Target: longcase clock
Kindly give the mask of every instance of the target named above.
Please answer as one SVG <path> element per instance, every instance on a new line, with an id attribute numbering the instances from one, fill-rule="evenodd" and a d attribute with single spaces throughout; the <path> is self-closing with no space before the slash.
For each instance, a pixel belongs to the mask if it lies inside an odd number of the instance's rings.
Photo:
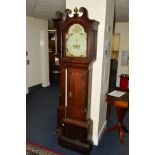
<path id="1" fill-rule="evenodd" d="M 58 30 L 60 34 L 61 38 L 59 43 L 61 56 L 60 83 L 60 91 L 59 104 L 57 110 L 57 119 L 58 139 L 59 144 L 64 146 L 75 150 L 79 152 L 89 152 L 91 149 L 93 144 L 91 138 L 92 140 L 92 131 L 93 123 L 90 117 L 91 101 L 91 94 L 92 72 L 92 65 L 96 58 L 97 38 L 97 34 L 98 26 L 99 22 L 89 19 L 87 10 L 83 6 L 79 10 L 75 7 L 73 17 L 68 16 L 70 15 L 72 10 L 66 9 L 63 19 L 60 21 L 58 21 Z M 80 17 L 79 12 L 83 14 Z"/>

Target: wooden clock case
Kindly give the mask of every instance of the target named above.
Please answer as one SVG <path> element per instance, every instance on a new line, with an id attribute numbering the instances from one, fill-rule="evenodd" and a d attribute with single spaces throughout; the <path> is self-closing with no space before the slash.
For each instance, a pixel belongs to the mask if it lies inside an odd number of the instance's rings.
<path id="1" fill-rule="evenodd" d="M 59 34 L 58 43 L 58 53 L 60 53 L 60 65 L 61 63 L 60 72 L 60 89 L 59 104 L 57 110 L 57 120 L 58 140 L 59 144 L 74 150 L 80 152 L 88 153 L 91 149 L 93 145 L 92 140 L 92 133 L 93 123 L 90 117 L 91 101 L 91 94 L 92 72 L 92 65 L 96 58 L 97 40 L 97 33 L 99 21 L 91 20 L 88 17 L 88 11 L 82 6 L 79 10 L 83 15 L 79 16 L 77 8 L 74 9 L 74 13 L 73 17 L 68 16 L 70 15 L 72 10 L 66 9 L 64 16 L 62 20 L 57 20 L 56 24 L 55 24 Z M 86 57 L 72 57 L 74 56 L 68 57 L 66 55 L 66 48 L 65 35 L 72 24 L 80 24 L 84 29 L 87 34 L 87 48 L 86 53 L 87 51 Z"/>

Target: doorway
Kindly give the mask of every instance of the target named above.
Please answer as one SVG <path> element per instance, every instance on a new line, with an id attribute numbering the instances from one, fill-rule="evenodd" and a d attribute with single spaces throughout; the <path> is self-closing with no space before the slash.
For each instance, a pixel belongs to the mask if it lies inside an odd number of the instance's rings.
<path id="1" fill-rule="evenodd" d="M 116 88 L 117 72 L 118 65 L 119 51 L 120 38 L 120 34 L 118 33 L 114 33 L 112 39 L 112 46 L 111 59 L 110 70 L 109 85 L 109 90 L 112 90 Z"/>
<path id="2" fill-rule="evenodd" d="M 55 84 L 59 84 L 60 74 L 60 54 L 58 54 L 57 47 L 57 33 L 56 29 L 52 29 L 54 30 L 48 30 L 48 34 L 49 48 L 49 78 L 51 85 Z"/>

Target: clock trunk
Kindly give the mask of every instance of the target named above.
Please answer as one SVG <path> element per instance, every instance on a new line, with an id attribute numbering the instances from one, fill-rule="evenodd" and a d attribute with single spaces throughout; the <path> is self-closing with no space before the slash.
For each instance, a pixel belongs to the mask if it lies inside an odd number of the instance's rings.
<path id="1" fill-rule="evenodd" d="M 67 70 L 66 68 L 67 84 L 67 99 L 66 116 L 67 118 L 74 119 L 78 121 L 85 121 L 86 119 L 86 103 L 87 95 L 86 97 L 87 91 L 87 71 L 86 69 L 68 68 Z"/>

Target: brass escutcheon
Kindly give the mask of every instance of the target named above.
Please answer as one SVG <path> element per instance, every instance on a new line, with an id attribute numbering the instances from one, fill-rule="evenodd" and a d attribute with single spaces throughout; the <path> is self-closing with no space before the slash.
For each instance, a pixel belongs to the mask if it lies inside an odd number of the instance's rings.
<path id="1" fill-rule="evenodd" d="M 72 93 L 73 92 L 69 91 L 69 97 L 72 97 Z"/>

